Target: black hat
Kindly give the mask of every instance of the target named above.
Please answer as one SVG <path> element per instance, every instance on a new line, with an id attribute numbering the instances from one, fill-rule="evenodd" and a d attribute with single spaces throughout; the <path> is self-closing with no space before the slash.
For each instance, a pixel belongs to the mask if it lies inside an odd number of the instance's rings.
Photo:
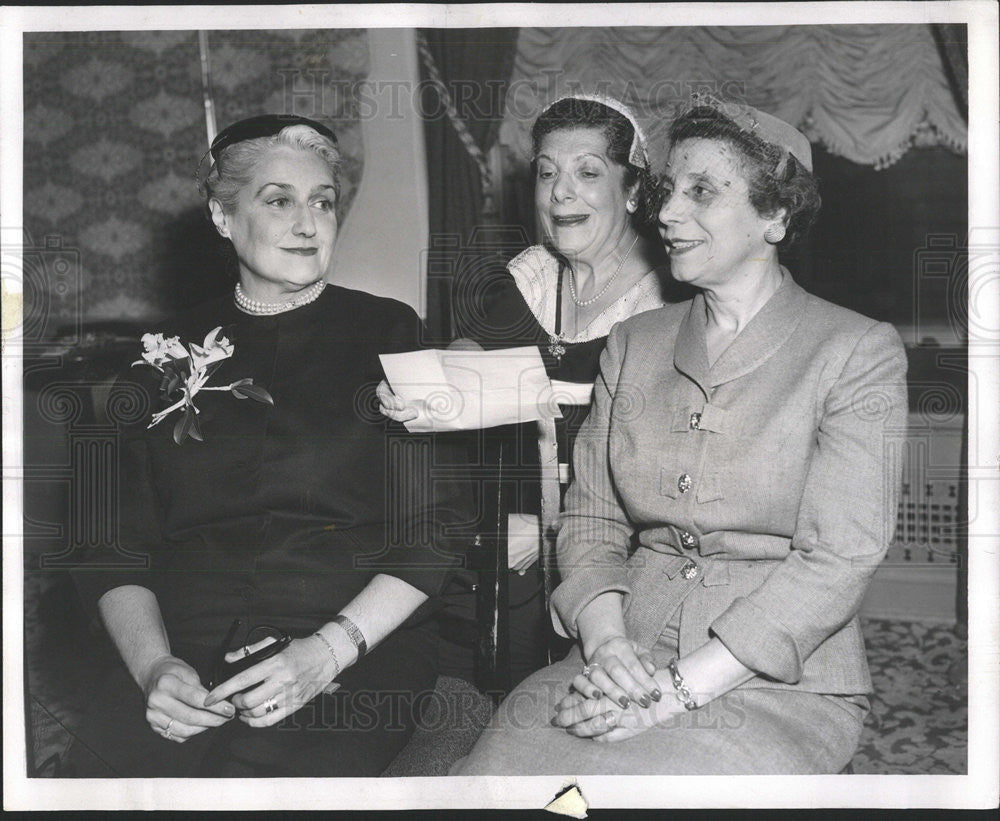
<path id="1" fill-rule="evenodd" d="M 251 139 L 275 135 L 285 128 L 294 125 L 306 125 L 337 144 L 337 140 L 333 131 L 325 125 L 310 119 L 290 114 L 265 114 L 241 120 L 224 129 L 216 136 L 211 145 L 210 152 L 214 161 L 218 162 L 221 152 L 230 145 Z"/>

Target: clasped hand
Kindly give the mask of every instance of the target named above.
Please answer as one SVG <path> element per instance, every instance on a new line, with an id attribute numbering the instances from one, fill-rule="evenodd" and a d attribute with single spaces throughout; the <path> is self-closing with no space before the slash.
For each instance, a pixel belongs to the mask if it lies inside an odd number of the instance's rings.
<path id="1" fill-rule="evenodd" d="M 634 702 L 626 709 L 606 696 L 587 697 L 577 692 L 571 692 L 556 705 L 556 713 L 552 721 L 553 726 L 565 729 L 569 734 L 602 742 L 621 741 L 641 733 L 657 723 L 656 706 L 646 708 Z"/>
<path id="2" fill-rule="evenodd" d="M 180 743 L 212 727 L 221 726 L 239 714 L 240 720 L 253 727 L 271 726 L 299 709 L 322 691 L 332 692 L 337 687 L 332 683 L 338 671 L 332 657 L 320 639 L 312 636 L 294 640 L 281 652 L 237 674 L 209 692 L 201 683 L 197 672 L 183 660 L 173 656 L 165 656 L 155 661 L 146 676 L 143 687 L 146 698 L 146 718 L 152 729 L 172 741 Z M 276 640 L 269 637 L 248 647 L 253 653 Z M 226 655 L 226 662 L 237 661 L 243 654 L 242 648 Z"/>
<path id="3" fill-rule="evenodd" d="M 618 703 L 623 709 L 627 709 L 632 701 L 637 702 L 644 707 L 648 707 L 651 700 L 660 701 L 661 692 L 653 676 L 656 672 L 656 664 L 649 651 L 623 636 L 611 636 L 592 650 L 587 661 L 588 676 L 581 673 L 575 676 L 572 682 L 573 689 L 586 696 L 597 697 L 603 694 Z"/>
<path id="4" fill-rule="evenodd" d="M 552 723 L 575 735 L 605 741 L 617 741 L 638 734 L 656 723 L 654 711 L 649 709 L 652 702 L 659 702 L 663 695 L 653 676 L 656 672 L 656 665 L 649 651 L 623 636 L 613 636 L 596 647 L 589 655 L 586 675 L 582 672 L 575 676 L 571 684 L 572 692 L 559 702 Z"/>

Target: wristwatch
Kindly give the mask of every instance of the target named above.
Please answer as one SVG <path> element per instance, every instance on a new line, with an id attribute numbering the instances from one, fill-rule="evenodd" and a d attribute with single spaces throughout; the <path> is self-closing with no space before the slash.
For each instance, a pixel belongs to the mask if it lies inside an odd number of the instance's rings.
<path id="1" fill-rule="evenodd" d="M 338 615 L 332 620 L 343 628 L 356 648 L 358 653 L 358 659 L 362 658 L 365 654 L 367 650 L 367 643 L 362 633 L 355 623 L 347 617 L 343 615 Z"/>

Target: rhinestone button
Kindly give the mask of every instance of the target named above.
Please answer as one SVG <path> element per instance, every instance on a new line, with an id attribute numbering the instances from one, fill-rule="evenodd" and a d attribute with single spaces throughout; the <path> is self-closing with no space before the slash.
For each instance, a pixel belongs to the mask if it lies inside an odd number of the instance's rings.
<path id="1" fill-rule="evenodd" d="M 697 539 L 690 533 L 686 531 L 681 531 L 679 535 L 681 544 L 684 548 L 691 549 L 697 547 L 698 543 Z"/>
<path id="2" fill-rule="evenodd" d="M 695 412 L 691 414 L 689 424 L 691 429 L 700 430 L 701 413 Z"/>
<path id="3" fill-rule="evenodd" d="M 684 565 L 680 572 L 682 576 L 685 580 L 690 580 L 696 577 L 698 573 L 698 566 L 692 561 L 690 561 Z"/>
<path id="4" fill-rule="evenodd" d="M 685 473 L 680 476 L 677 483 L 678 489 L 682 494 L 688 492 L 691 488 L 693 484 L 693 481 L 690 475 Z"/>

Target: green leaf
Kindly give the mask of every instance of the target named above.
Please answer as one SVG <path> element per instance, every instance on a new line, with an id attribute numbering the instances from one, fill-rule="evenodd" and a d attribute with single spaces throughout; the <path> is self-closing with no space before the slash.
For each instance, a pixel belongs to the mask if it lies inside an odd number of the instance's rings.
<path id="1" fill-rule="evenodd" d="M 180 388 L 182 381 L 176 372 L 171 371 L 165 373 L 161 385 L 161 389 L 165 398 L 172 399 L 174 394 Z"/>
<path id="2" fill-rule="evenodd" d="M 202 443 L 204 439 L 200 429 L 200 424 L 198 420 L 198 413 L 191 413 L 192 423 L 189 434 L 191 438 Z"/>
<path id="3" fill-rule="evenodd" d="M 266 389 L 255 385 L 251 382 L 241 385 L 234 385 L 232 388 L 233 395 L 241 399 L 249 398 L 266 404 L 274 405 L 273 399 Z"/>
<path id="4" fill-rule="evenodd" d="M 194 410 L 188 405 L 175 425 L 173 432 L 173 438 L 176 444 L 181 445 L 188 436 L 194 423 Z"/>

